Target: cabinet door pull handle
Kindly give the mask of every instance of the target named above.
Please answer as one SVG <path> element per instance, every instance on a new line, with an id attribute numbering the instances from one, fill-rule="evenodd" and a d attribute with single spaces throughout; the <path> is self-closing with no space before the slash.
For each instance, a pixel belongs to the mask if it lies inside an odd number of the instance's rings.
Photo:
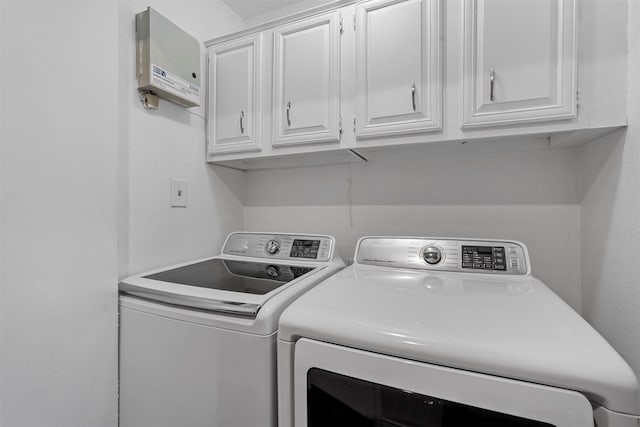
<path id="1" fill-rule="evenodd" d="M 287 124 L 290 128 L 291 124 L 291 118 L 290 114 L 291 108 L 291 104 L 290 100 L 287 104 L 286 113 Z"/>
<path id="2" fill-rule="evenodd" d="M 416 100 L 415 96 L 416 88 L 415 82 L 412 82 L 411 94 L 412 100 L 412 106 L 414 113 L 416 110 Z"/>
<path id="3" fill-rule="evenodd" d="M 494 92 L 495 72 L 493 68 L 492 69 L 491 67 L 489 76 L 490 78 L 490 100 L 492 103 L 495 99 Z"/>
<path id="4" fill-rule="evenodd" d="M 241 110 L 240 115 L 240 119 L 239 121 L 241 134 L 244 134 L 245 131 L 244 126 L 244 120 L 245 114 L 243 110 Z"/>

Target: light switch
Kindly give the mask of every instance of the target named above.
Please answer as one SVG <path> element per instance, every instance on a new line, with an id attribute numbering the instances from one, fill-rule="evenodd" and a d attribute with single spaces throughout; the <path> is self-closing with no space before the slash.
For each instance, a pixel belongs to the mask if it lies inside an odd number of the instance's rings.
<path id="1" fill-rule="evenodd" d="M 187 207 L 187 180 L 182 179 L 171 178 L 171 207 Z"/>

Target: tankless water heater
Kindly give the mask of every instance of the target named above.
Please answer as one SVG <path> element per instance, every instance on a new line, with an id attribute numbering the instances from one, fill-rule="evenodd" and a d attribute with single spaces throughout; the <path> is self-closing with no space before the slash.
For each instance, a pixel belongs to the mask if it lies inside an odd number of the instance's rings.
<path id="1" fill-rule="evenodd" d="M 200 106 L 200 59 L 201 55 L 200 44 L 197 40 L 150 7 L 136 15 L 137 69 L 138 91 L 142 94 L 151 94 L 185 107 Z"/>

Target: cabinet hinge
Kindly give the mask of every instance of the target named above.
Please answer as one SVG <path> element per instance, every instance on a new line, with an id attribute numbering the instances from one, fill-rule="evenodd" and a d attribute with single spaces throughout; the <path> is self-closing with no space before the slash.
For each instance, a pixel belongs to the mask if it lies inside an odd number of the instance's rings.
<path id="1" fill-rule="evenodd" d="M 341 116 L 339 119 L 338 126 L 339 124 L 339 135 L 341 136 L 343 133 L 343 120 Z"/>
<path id="2" fill-rule="evenodd" d="M 353 28 L 355 32 L 356 29 L 357 21 L 357 17 L 354 13 L 353 18 Z"/>
<path id="3" fill-rule="evenodd" d="M 576 106 L 579 107 L 580 107 L 580 93 L 579 89 L 576 93 Z"/>
<path id="4" fill-rule="evenodd" d="M 340 15 L 339 26 L 339 32 L 341 35 L 344 31 L 343 21 L 343 17 L 341 16 Z"/>
<path id="5" fill-rule="evenodd" d="M 353 122 L 353 130 L 355 134 L 356 131 L 356 118 L 354 115 Z"/>

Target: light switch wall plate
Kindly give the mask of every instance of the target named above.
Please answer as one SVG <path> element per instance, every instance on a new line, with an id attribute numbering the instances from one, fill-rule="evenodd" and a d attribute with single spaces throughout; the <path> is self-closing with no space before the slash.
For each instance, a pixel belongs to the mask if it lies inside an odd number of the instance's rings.
<path id="1" fill-rule="evenodd" d="M 182 179 L 171 178 L 171 207 L 187 207 L 187 180 Z"/>

